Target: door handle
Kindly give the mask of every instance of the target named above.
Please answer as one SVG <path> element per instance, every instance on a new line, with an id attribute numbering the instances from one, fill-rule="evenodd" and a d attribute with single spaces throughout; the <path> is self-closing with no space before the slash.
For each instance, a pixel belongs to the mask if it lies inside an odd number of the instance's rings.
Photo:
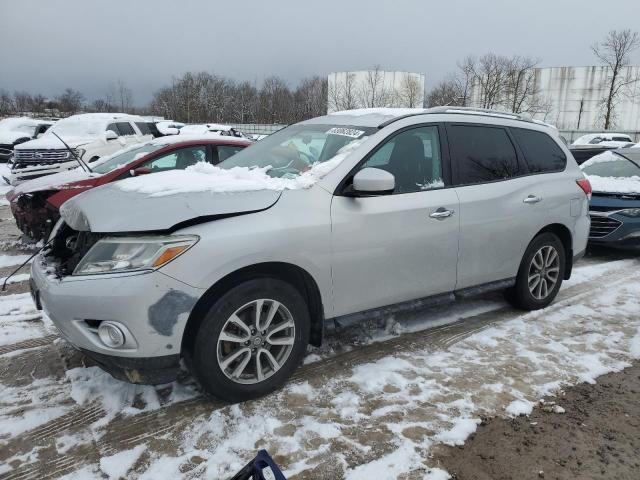
<path id="1" fill-rule="evenodd" d="M 523 201 L 524 203 L 529 204 L 534 204 L 538 203 L 542 201 L 542 198 L 538 196 L 534 195 L 528 195 Z"/>
<path id="2" fill-rule="evenodd" d="M 453 210 L 449 210 L 442 207 L 440 207 L 429 215 L 429 217 L 440 220 L 443 220 L 453 215 L 454 211 Z"/>

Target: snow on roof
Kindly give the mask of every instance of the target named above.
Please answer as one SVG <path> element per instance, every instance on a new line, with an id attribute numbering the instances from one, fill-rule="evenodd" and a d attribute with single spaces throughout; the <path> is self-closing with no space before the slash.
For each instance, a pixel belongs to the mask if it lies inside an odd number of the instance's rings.
<path id="1" fill-rule="evenodd" d="M 421 113 L 427 113 L 429 110 L 422 108 L 363 108 L 361 109 L 356 109 L 339 111 L 329 114 L 328 116 L 336 115 L 359 116 L 369 115 L 393 117 Z"/>
<path id="2" fill-rule="evenodd" d="M 49 120 L 45 120 L 35 119 L 28 117 L 10 117 L 0 120 L 0 129 L 11 129 L 14 125 L 36 126 L 44 124 L 51 125 L 55 122 Z"/>

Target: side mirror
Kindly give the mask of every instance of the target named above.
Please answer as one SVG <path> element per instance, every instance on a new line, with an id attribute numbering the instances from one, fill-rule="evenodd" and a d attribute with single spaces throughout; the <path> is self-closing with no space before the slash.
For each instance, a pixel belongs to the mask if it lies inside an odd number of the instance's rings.
<path id="1" fill-rule="evenodd" d="M 107 141 L 114 140 L 118 138 L 118 134 L 112 130 L 107 130 L 105 136 Z"/>
<path id="2" fill-rule="evenodd" d="M 151 169 L 147 167 L 138 167 L 138 168 L 130 170 L 130 175 L 133 177 L 141 175 L 144 175 L 152 173 Z"/>
<path id="3" fill-rule="evenodd" d="M 353 177 L 353 193 L 372 194 L 385 194 L 392 193 L 395 187 L 395 179 L 394 175 L 384 170 L 372 167 L 368 167 L 361 170 Z"/>

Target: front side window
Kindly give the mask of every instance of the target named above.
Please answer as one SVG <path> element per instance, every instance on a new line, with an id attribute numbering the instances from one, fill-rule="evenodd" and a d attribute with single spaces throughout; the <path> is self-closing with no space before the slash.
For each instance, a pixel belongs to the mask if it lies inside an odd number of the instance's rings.
<path id="1" fill-rule="evenodd" d="M 375 152 L 360 168 L 374 167 L 385 170 L 394 175 L 396 185 L 393 194 L 418 192 L 431 189 L 444 187 L 442 176 L 442 168 L 438 130 L 438 126 L 425 126 L 400 132 L 386 141 Z"/>
<path id="2" fill-rule="evenodd" d="M 148 124 L 144 122 L 136 122 L 136 125 L 140 131 L 142 135 L 151 135 L 152 133 Z"/>
<path id="3" fill-rule="evenodd" d="M 527 164 L 531 173 L 541 173 L 559 171 L 565 170 L 566 165 L 566 156 L 553 139 L 546 134 L 542 132 L 532 130 L 516 128 L 512 128 L 511 131 L 524 155 Z"/>
<path id="4" fill-rule="evenodd" d="M 109 124 L 106 128 L 106 132 L 110 130 L 117 134 L 119 137 L 121 134 L 116 123 L 111 123 L 113 124 Z"/>
<path id="5" fill-rule="evenodd" d="M 450 125 L 447 129 L 452 162 L 457 170 L 457 184 L 464 185 L 490 182 L 508 179 L 522 174 L 518 161 L 515 149 L 505 129 L 497 127 L 469 125 Z"/>
<path id="6" fill-rule="evenodd" d="M 203 146 L 199 146 L 195 147 L 189 147 L 180 149 L 154 159 L 141 166 L 151 169 L 152 173 L 163 171 L 180 169 L 183 170 L 190 166 L 192 166 L 199 162 L 206 162 L 206 148 Z"/>
<path id="7" fill-rule="evenodd" d="M 128 135 L 135 135 L 135 132 L 133 128 L 129 122 L 117 122 L 116 124 L 121 135 L 127 136 Z"/>
<path id="8" fill-rule="evenodd" d="M 315 124 L 295 124 L 277 132 L 243 150 L 218 165 L 222 168 L 247 167 L 267 168 L 266 173 L 272 177 L 293 178 L 308 170 L 315 164 L 325 162 L 336 156 L 341 149 L 377 131 L 375 127 Z"/>

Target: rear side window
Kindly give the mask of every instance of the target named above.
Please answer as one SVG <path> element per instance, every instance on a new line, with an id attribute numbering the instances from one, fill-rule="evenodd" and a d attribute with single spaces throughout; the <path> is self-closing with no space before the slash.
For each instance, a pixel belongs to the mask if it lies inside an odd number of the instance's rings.
<path id="1" fill-rule="evenodd" d="M 217 148 L 218 156 L 218 162 L 224 161 L 228 158 L 237 153 L 244 148 L 243 146 L 223 145 L 218 146 L 213 148 Z"/>
<path id="2" fill-rule="evenodd" d="M 136 125 L 142 134 L 143 135 L 151 135 L 151 131 L 147 123 L 143 122 L 136 122 Z"/>
<path id="3" fill-rule="evenodd" d="M 457 170 L 457 184 L 464 185 L 489 182 L 503 180 L 517 176 L 523 173 L 518 162 L 516 151 L 505 129 L 496 127 L 469 125 L 449 125 L 447 129 L 452 160 Z"/>
<path id="4" fill-rule="evenodd" d="M 524 155 L 527 164 L 531 173 L 543 173 L 548 172 L 561 171 L 565 169 L 567 159 L 565 154 L 551 137 L 545 133 L 526 129 L 512 128 L 511 131 Z"/>
<path id="5" fill-rule="evenodd" d="M 121 136 L 122 135 L 135 135 L 135 132 L 133 128 L 129 122 L 117 122 L 116 124 L 119 130 Z"/>

